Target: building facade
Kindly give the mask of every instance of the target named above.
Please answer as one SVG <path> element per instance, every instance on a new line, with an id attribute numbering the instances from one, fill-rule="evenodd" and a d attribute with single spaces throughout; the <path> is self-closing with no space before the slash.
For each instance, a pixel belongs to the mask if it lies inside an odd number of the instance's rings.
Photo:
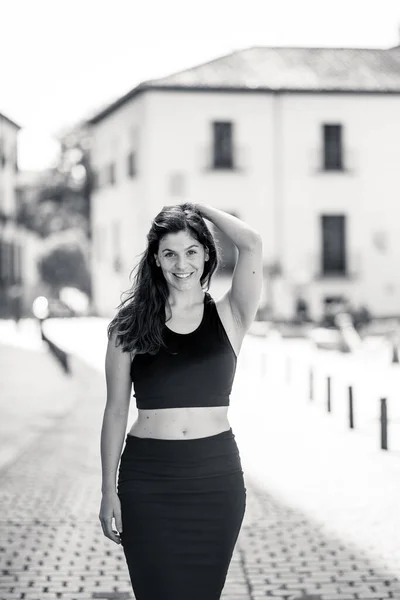
<path id="1" fill-rule="evenodd" d="M 23 282 L 22 271 L 22 257 L 23 233 L 17 222 L 17 197 L 16 192 L 18 171 L 17 160 L 17 138 L 20 127 L 4 115 L 0 114 L 0 317 L 10 316 L 14 311 L 16 305 L 20 306 L 19 299 L 22 292 L 21 287 Z"/>
<path id="2" fill-rule="evenodd" d="M 374 316 L 400 315 L 400 238 L 398 234 L 400 175 L 400 48 L 381 50 L 278 48 L 250 48 L 165 78 L 141 84 L 90 120 L 92 139 L 91 162 L 97 181 L 92 197 L 93 258 L 92 265 L 94 307 L 100 315 L 111 315 L 119 302 L 120 294 L 130 286 L 128 276 L 144 250 L 151 221 L 163 205 L 185 202 L 204 202 L 233 213 L 257 229 L 263 237 L 265 275 L 263 297 L 278 318 L 292 318 L 298 299 L 307 301 L 312 318 L 320 319 L 328 302 L 345 299 L 354 307 L 366 306 Z"/>

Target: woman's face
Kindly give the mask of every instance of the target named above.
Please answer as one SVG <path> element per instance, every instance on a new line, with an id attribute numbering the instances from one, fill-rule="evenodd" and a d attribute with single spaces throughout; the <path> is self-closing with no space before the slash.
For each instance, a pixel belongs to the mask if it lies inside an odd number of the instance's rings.
<path id="1" fill-rule="evenodd" d="M 180 290 L 185 288 L 192 287 L 199 282 L 203 273 L 205 261 L 209 259 L 209 251 L 204 249 L 203 245 L 199 242 L 186 231 L 179 232 L 165 235 L 160 241 L 158 253 L 154 255 L 157 265 L 161 268 L 167 283 Z"/>

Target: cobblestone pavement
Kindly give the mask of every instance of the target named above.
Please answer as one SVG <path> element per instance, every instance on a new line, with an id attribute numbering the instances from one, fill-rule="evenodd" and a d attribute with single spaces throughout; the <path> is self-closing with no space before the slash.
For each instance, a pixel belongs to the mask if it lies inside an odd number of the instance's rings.
<path id="1" fill-rule="evenodd" d="M 363 446 L 314 409 L 297 400 L 296 395 L 277 385 L 273 378 L 263 382 L 256 374 L 251 354 L 247 353 L 232 398 L 231 422 L 241 450 L 248 500 L 246 515 L 233 558 L 222 598 L 226 600 L 254 600 L 264 597 L 288 599 L 309 595 L 326 600 L 374 600 L 400 597 L 399 543 L 400 459 L 377 452 Z M 100 499 L 99 435 L 105 397 L 104 376 L 74 357 L 71 363 L 76 394 L 73 403 L 17 457 L 0 471 L 0 600 L 24 599 L 28 600 L 114 598 L 133 598 L 122 549 L 104 537 L 97 517 Z M 64 375 L 56 369 L 48 373 L 51 396 L 65 393 Z M 15 379 L 0 372 L 2 394 L 13 394 L 20 371 L 14 368 Z M 31 369 L 27 354 L 25 374 L 35 384 L 35 371 Z"/>
<path id="2" fill-rule="evenodd" d="M 0 322 L 0 468 L 12 460 L 53 424 L 55 420 L 61 419 L 74 403 L 79 390 L 73 379 L 63 376 L 60 366 L 50 355 L 36 328 L 21 326 L 18 330 L 14 329 L 14 323 Z M 13 345 L 4 344 L 13 342 Z"/>

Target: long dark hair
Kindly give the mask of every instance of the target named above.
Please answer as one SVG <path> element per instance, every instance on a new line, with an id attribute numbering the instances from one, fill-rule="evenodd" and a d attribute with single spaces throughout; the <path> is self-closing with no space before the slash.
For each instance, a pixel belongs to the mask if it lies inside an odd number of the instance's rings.
<path id="1" fill-rule="evenodd" d="M 147 235 L 147 246 L 138 264 L 133 268 L 131 275 L 137 269 L 132 287 L 121 295 L 127 295 L 117 308 L 118 312 L 109 324 L 107 329 L 108 339 L 115 332 L 117 346 L 122 345 L 123 352 L 128 352 L 156 354 L 161 346 L 165 346 L 162 336 L 162 332 L 165 322 L 165 307 L 169 294 L 168 287 L 161 269 L 157 267 L 154 255 L 158 253 L 160 240 L 167 234 L 185 231 L 197 240 L 209 253 L 209 260 L 205 261 L 203 273 L 200 280 L 203 290 L 208 291 L 212 275 L 218 267 L 220 250 L 215 239 L 198 209 L 191 202 L 177 205 L 164 206 L 154 219 Z"/>

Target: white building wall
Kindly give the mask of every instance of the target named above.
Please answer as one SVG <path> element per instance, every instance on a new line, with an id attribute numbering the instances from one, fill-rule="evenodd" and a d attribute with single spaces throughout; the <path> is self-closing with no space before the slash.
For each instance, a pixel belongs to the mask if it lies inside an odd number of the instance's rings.
<path id="1" fill-rule="evenodd" d="M 8 315 L 10 300 L 10 288 L 21 279 L 23 284 L 24 278 L 21 250 L 23 246 L 21 237 L 22 233 L 15 220 L 17 208 L 16 185 L 17 172 L 16 171 L 18 127 L 0 114 L 0 157 L 5 160 L 0 162 L 0 272 L 0 312 L 3 317 Z"/>
<path id="2" fill-rule="evenodd" d="M 375 315 L 398 314 L 400 305 L 400 277 L 397 273 L 400 255 L 400 241 L 396 231 L 399 214 L 397 198 L 399 188 L 400 122 L 398 118 L 400 99 L 394 95 L 336 94 L 264 94 L 146 91 L 104 119 L 93 128 L 93 163 L 96 171 L 117 156 L 117 185 L 102 187 L 93 197 L 94 253 L 93 265 L 95 305 L 100 314 L 110 314 L 127 285 L 129 272 L 146 246 L 146 236 L 152 220 L 163 205 L 187 201 L 204 202 L 237 214 L 263 235 L 265 264 L 280 260 L 284 276 L 265 288 L 278 316 L 289 317 L 293 315 L 295 297 L 298 284 L 306 282 L 303 291 L 309 301 L 312 315 L 317 318 L 321 316 L 323 296 L 344 294 L 355 305 L 363 302 Z M 345 214 L 347 222 L 347 246 L 350 277 L 323 278 L 318 276 L 322 248 L 320 219 L 322 214 Z M 212 121 L 229 120 L 234 123 L 234 143 L 238 158 L 238 170 L 216 171 L 209 168 L 212 155 Z M 322 171 L 322 123 L 342 123 L 346 172 L 328 173 Z M 119 176 L 128 142 L 127 137 L 131 127 L 139 127 L 138 174 L 135 179 Z M 112 268 L 111 228 L 114 221 L 121 222 L 121 249 L 124 267 L 119 275 Z M 375 243 L 387 244 L 386 252 L 377 249 Z"/>
<path id="3" fill-rule="evenodd" d="M 146 186 L 148 207 L 152 207 L 148 218 L 153 218 L 164 205 L 186 202 L 203 202 L 236 214 L 264 236 L 264 256 L 272 260 L 276 242 L 274 238 L 274 205 L 273 201 L 275 184 L 274 175 L 274 127 L 271 97 L 258 95 L 240 94 L 150 91 L 146 94 L 147 134 L 148 140 L 149 178 Z M 234 145 L 238 168 L 233 170 L 216 170 L 211 168 L 212 154 L 212 122 L 221 120 L 234 122 Z M 226 287 L 225 277 L 212 286 L 218 296 Z M 174 195 L 172 179 L 176 176 L 180 177 L 181 193 Z"/>
<path id="4" fill-rule="evenodd" d="M 15 193 L 16 183 L 16 168 L 15 168 L 17 152 L 17 142 L 18 128 L 0 115 L 0 154 L 5 157 L 6 161 L 4 165 L 0 164 L 0 210 L 7 214 L 13 214 L 15 209 L 16 201 Z"/>
<path id="5" fill-rule="evenodd" d="M 400 214 L 399 198 L 400 182 L 400 170 L 398 164 L 400 153 L 400 121 L 396 116 L 399 112 L 400 98 L 392 95 L 322 94 L 291 94 L 282 97 L 283 190 L 281 199 L 284 218 L 282 248 L 283 262 L 288 279 L 288 290 L 292 289 L 300 273 L 309 282 L 307 293 L 314 314 L 320 314 L 323 296 L 345 294 L 354 305 L 364 303 L 376 315 L 400 314 L 400 273 L 398 268 L 400 256 L 400 240 L 397 233 Z M 350 277 L 317 277 L 322 249 L 320 218 L 322 214 L 346 214 L 347 238 L 346 243 Z M 322 155 L 322 123 L 341 123 L 343 127 L 345 172 L 324 173 L 319 166 Z M 387 251 L 380 251 L 373 242 L 376 234 L 387 241 Z"/>
<path id="6" fill-rule="evenodd" d="M 91 160 L 93 169 L 100 175 L 100 188 L 94 191 L 92 198 L 92 228 L 93 234 L 92 263 L 94 308 L 100 314 L 111 315 L 120 301 L 121 294 L 130 287 L 129 275 L 139 258 L 137 257 L 145 248 L 145 232 L 147 225 L 147 210 L 145 188 L 146 178 L 145 174 L 148 167 L 146 156 L 146 139 L 144 135 L 145 121 L 145 106 L 143 99 L 139 98 L 133 103 L 127 104 L 94 127 L 93 134 Z M 127 172 L 127 155 L 130 150 L 135 151 L 137 159 L 137 176 L 129 179 Z M 107 166 L 115 160 L 116 165 L 116 184 L 112 186 L 105 182 L 107 174 Z M 121 258 L 121 271 L 116 270 L 114 259 L 118 254 Z"/>
<path id="7" fill-rule="evenodd" d="M 271 108 L 271 98 L 257 95 L 239 94 L 151 91 L 147 96 L 149 155 L 152 174 L 147 186 L 148 200 L 154 212 L 160 210 L 163 205 L 185 202 L 203 202 L 228 211 L 234 211 L 243 219 L 262 233 L 265 240 L 265 251 L 268 256 L 273 251 L 272 202 L 274 179 L 272 156 L 273 126 Z M 212 121 L 226 120 L 234 122 L 234 142 L 238 163 L 238 170 L 214 170 L 210 168 L 212 157 Z M 173 196 L 170 192 L 171 177 L 176 173 L 182 174 L 184 183 L 182 196 Z"/>

